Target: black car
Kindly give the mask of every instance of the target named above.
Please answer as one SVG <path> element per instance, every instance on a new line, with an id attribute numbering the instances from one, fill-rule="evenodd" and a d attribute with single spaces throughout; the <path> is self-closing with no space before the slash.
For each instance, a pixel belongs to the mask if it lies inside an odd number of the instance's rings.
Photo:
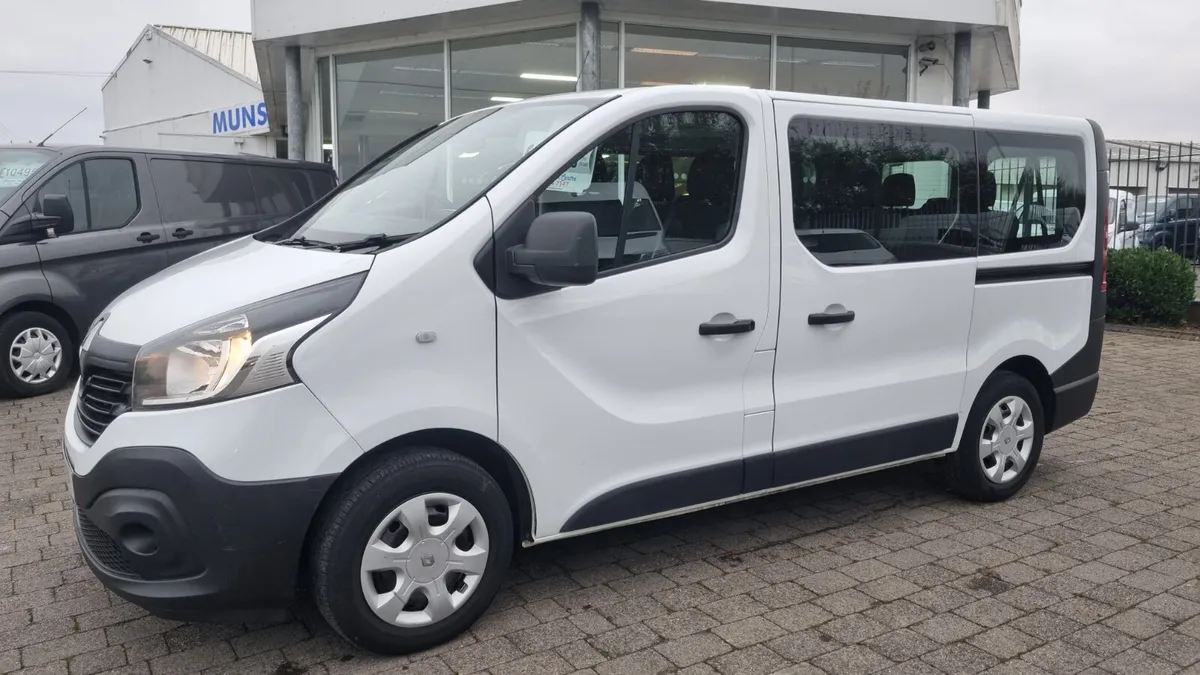
<path id="1" fill-rule="evenodd" d="M 1142 247 L 1153 248 L 1167 248 L 1191 260 L 1197 256 L 1197 233 L 1200 228 L 1200 194 L 1177 194 L 1162 196 L 1141 196 L 1136 199 L 1134 218 L 1138 228 L 1138 239 Z"/>
<path id="2" fill-rule="evenodd" d="M 5 350 L 0 370 L 0 395 L 23 397 L 44 394 L 59 388 L 70 378 L 84 331 L 111 301 L 130 287 L 173 264 L 219 244 L 257 232 L 280 223 L 316 202 L 333 188 L 337 180 L 331 168 L 322 164 L 261 158 L 94 146 L 51 147 L 0 146 L 0 349 Z"/>

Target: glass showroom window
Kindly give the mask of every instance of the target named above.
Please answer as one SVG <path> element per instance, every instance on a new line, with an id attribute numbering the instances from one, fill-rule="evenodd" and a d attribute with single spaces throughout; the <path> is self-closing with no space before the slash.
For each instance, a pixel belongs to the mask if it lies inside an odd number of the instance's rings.
<path id="1" fill-rule="evenodd" d="M 445 119 L 444 64 L 443 42 L 434 44 L 336 57 L 336 74 L 338 158 L 338 174 L 345 179 L 407 137 Z"/>
<path id="2" fill-rule="evenodd" d="M 620 25 L 616 23 L 601 22 L 600 59 L 600 81 L 602 89 L 614 89 L 619 87 L 619 61 L 620 57 L 619 36 Z"/>
<path id="3" fill-rule="evenodd" d="M 766 88 L 770 87 L 770 37 L 684 29 L 627 25 L 625 52 L 625 87 L 671 84 L 722 84 Z"/>
<path id="4" fill-rule="evenodd" d="M 804 40 L 780 37 L 778 41 L 776 88 L 783 91 L 901 101 L 907 100 L 907 84 L 908 46 L 868 45 L 829 41 Z"/>
<path id="5" fill-rule="evenodd" d="M 551 94 L 576 91 L 576 26 L 568 26 L 474 39 L 451 41 L 451 115 L 457 115 L 501 103 L 511 102 Z"/>

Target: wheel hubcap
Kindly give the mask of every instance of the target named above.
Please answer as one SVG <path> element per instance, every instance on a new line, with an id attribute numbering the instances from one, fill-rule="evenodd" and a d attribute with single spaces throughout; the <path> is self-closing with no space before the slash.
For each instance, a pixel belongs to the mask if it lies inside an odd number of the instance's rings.
<path id="1" fill-rule="evenodd" d="M 1011 396 L 1003 399 L 993 406 L 985 421 L 979 445 L 979 458 L 984 473 L 990 481 L 1000 484 L 1007 483 L 1019 477 L 1023 472 L 1033 447 L 1035 429 L 1032 412 L 1028 404 L 1021 397 Z"/>
<path id="2" fill-rule="evenodd" d="M 457 611 L 478 587 L 487 564 L 489 545 L 487 526 L 476 508 L 464 499 L 448 493 L 431 493 L 409 499 L 393 511 L 375 528 L 362 555 L 361 570 L 362 591 L 367 604 L 379 618 L 395 626 L 410 627 L 428 625 L 438 622 Z"/>
<path id="3" fill-rule="evenodd" d="M 9 357 L 10 367 L 15 376 L 22 382 L 29 384 L 42 384 L 50 380 L 58 373 L 62 363 L 62 348 L 59 339 L 51 332 L 42 328 L 34 327 L 22 331 L 14 340 L 10 347 Z"/>

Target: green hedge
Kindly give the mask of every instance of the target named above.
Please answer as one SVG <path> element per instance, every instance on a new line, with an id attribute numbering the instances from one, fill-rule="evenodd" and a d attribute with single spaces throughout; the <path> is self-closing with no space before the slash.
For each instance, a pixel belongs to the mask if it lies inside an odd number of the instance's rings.
<path id="1" fill-rule="evenodd" d="M 1124 323 L 1147 323 L 1169 325 L 1180 325 L 1185 321 L 1188 310 L 1195 297 L 1196 274 L 1190 261 L 1166 249 L 1131 248 L 1109 251 L 1107 302 L 1108 319 Z"/>

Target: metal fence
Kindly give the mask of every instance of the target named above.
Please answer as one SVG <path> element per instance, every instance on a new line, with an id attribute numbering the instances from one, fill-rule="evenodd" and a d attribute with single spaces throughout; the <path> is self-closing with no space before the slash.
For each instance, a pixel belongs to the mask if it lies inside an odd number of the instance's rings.
<path id="1" fill-rule="evenodd" d="M 1108 144 L 1110 194 L 1109 198 L 1110 248 L 1123 248 L 1139 246 L 1170 249 L 1200 265 L 1200 249 L 1197 245 L 1200 226 L 1200 145 L 1189 143 L 1169 143 L 1111 140 Z"/>

